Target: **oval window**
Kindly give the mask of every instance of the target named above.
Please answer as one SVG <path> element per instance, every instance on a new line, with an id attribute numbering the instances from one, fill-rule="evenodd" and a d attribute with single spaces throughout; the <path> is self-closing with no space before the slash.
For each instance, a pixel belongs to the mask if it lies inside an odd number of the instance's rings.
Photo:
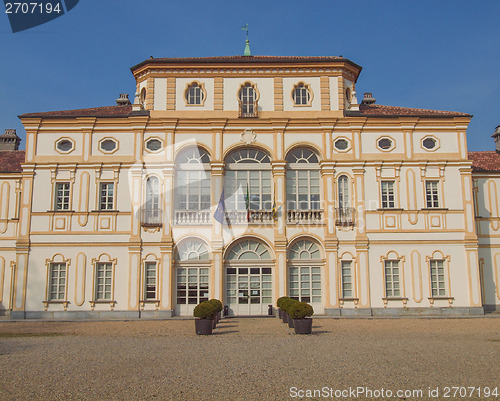
<path id="1" fill-rule="evenodd" d="M 391 148 L 393 143 L 391 139 L 387 138 L 383 138 L 378 141 L 378 147 L 384 150 L 390 149 Z"/>
<path id="2" fill-rule="evenodd" d="M 62 140 L 58 142 L 57 143 L 57 149 L 63 152 L 68 152 L 73 149 L 73 143 L 69 140 Z"/>
<path id="3" fill-rule="evenodd" d="M 110 152 L 116 149 L 117 145 L 115 141 L 111 139 L 107 139 L 103 141 L 102 141 L 100 145 L 101 150 L 108 152 Z"/>
<path id="4" fill-rule="evenodd" d="M 156 151 L 162 148 L 162 143 L 160 140 L 156 139 L 151 139 L 146 142 L 146 148 L 151 151 Z"/>
<path id="5" fill-rule="evenodd" d="M 425 138 L 422 143 L 424 147 L 424 148 L 429 149 L 434 149 L 436 146 L 436 140 L 433 138 Z"/>
<path id="6" fill-rule="evenodd" d="M 345 150 L 348 148 L 349 144 L 347 140 L 343 139 L 337 139 L 334 144 L 335 148 L 339 150 Z"/>

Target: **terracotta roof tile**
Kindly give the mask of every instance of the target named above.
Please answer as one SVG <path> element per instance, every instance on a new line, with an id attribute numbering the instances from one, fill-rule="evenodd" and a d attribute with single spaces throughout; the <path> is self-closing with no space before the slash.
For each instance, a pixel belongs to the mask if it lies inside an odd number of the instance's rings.
<path id="1" fill-rule="evenodd" d="M 112 106 L 100 107 L 81 109 L 57 111 L 42 112 L 32 113 L 28 113 L 20 115 L 19 118 L 38 118 L 36 117 L 44 118 L 67 117 L 125 117 L 131 114 L 132 110 L 132 105 L 124 105 L 120 106 L 116 105 L 117 106 Z"/>
<path id="2" fill-rule="evenodd" d="M 15 151 L 0 151 L 0 173 L 14 173 L 22 171 L 21 164 L 25 159 L 25 151 L 19 150 Z"/>
<path id="3" fill-rule="evenodd" d="M 360 111 L 345 111 L 346 116 L 358 116 L 381 117 L 472 117 L 472 115 L 465 113 L 450 111 L 433 110 L 427 109 L 409 108 L 393 106 L 389 106 L 376 104 L 360 104 Z"/>
<path id="4" fill-rule="evenodd" d="M 340 62 L 346 62 L 360 69 L 361 71 L 362 67 L 347 59 L 342 57 L 332 56 L 262 56 L 258 55 L 254 56 L 245 56 L 238 55 L 234 56 L 204 57 L 172 58 L 150 58 L 136 65 L 131 68 L 132 71 L 146 64 L 215 64 L 219 63 L 228 64 L 251 64 L 280 63 L 284 64 L 289 63 L 317 63 Z"/>
<path id="5" fill-rule="evenodd" d="M 500 172 L 500 154 L 495 151 L 472 151 L 468 153 L 468 159 L 473 162 L 472 169 L 473 172 Z"/>

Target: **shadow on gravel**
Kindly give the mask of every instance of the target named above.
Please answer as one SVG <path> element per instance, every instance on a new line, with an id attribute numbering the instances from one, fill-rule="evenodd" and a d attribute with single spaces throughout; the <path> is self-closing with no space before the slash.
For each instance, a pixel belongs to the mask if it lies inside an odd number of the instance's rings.
<path id="1" fill-rule="evenodd" d="M 222 335 L 236 333 L 241 333 L 238 331 L 234 330 L 231 330 L 227 331 L 218 331 L 220 332 L 216 331 L 212 333 L 214 334 L 211 335 Z"/>

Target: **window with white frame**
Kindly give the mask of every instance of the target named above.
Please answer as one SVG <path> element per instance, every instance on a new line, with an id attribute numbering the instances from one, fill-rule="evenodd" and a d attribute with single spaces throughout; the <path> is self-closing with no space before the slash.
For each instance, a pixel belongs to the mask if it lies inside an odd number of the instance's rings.
<path id="1" fill-rule="evenodd" d="M 320 181 L 319 162 L 317 154 L 306 148 L 297 148 L 289 152 L 286 158 L 287 164 L 286 180 L 287 196 L 287 208 L 290 210 L 315 210 L 320 209 Z"/>
<path id="2" fill-rule="evenodd" d="M 204 93 L 202 89 L 198 83 L 194 82 L 193 83 L 189 85 L 185 95 L 186 95 L 186 100 L 189 105 L 200 105 L 203 103 L 204 99 Z"/>
<path id="3" fill-rule="evenodd" d="M 210 188 L 210 168 L 209 164 L 210 160 L 208 153 L 200 147 L 193 147 L 185 150 L 178 155 L 176 159 L 176 174 L 175 197 L 175 211 L 199 211 L 209 209 L 211 205 Z"/>
<path id="4" fill-rule="evenodd" d="M 430 270 L 431 292 L 431 297 L 445 297 L 446 295 L 445 277 L 444 266 L 444 260 L 430 260 Z"/>
<path id="5" fill-rule="evenodd" d="M 394 185 L 394 181 L 382 181 L 381 184 L 381 194 L 382 208 L 395 208 L 395 202 Z"/>
<path id="6" fill-rule="evenodd" d="M 439 208 L 438 182 L 439 181 L 427 181 L 425 182 L 426 190 L 426 207 L 429 208 Z"/>
<path id="7" fill-rule="evenodd" d="M 342 298 L 353 298 L 354 293 L 353 290 L 353 284 L 352 265 L 352 261 L 341 261 L 341 283 L 342 289 L 341 287 Z"/>
<path id="8" fill-rule="evenodd" d="M 157 264 L 155 260 L 151 262 L 145 262 L 144 267 L 144 300 L 157 300 Z"/>
<path id="9" fill-rule="evenodd" d="M 401 297 L 400 286 L 400 275 L 399 260 L 384 260 L 384 267 L 386 298 L 395 297 Z"/>
<path id="10" fill-rule="evenodd" d="M 350 207 L 349 188 L 349 180 L 347 176 L 343 175 L 338 178 L 338 204 L 340 209 L 346 209 Z"/>
<path id="11" fill-rule="evenodd" d="M 292 97 L 295 104 L 296 105 L 308 105 L 310 102 L 311 98 L 311 94 L 308 87 L 303 83 L 299 83 L 294 87 Z"/>
<path id="12" fill-rule="evenodd" d="M 321 268 L 318 263 L 320 258 L 320 252 L 317 244 L 309 240 L 299 240 L 292 245 L 289 252 L 289 294 L 292 299 L 315 304 L 321 304 Z"/>
<path id="13" fill-rule="evenodd" d="M 178 305 L 195 305 L 201 302 L 208 300 L 209 282 L 209 266 L 210 266 L 208 249 L 205 243 L 197 239 L 190 239 L 182 242 L 177 248 L 175 254 L 176 264 L 176 301 Z"/>
<path id="14" fill-rule="evenodd" d="M 97 262 L 95 268 L 95 301 L 108 301 L 112 300 L 112 296 L 113 264 L 110 262 Z"/>
<path id="15" fill-rule="evenodd" d="M 50 263 L 49 279 L 48 298 L 49 301 L 61 301 L 65 300 L 66 296 L 66 282 L 67 268 L 66 263 Z"/>
<path id="16" fill-rule="evenodd" d="M 239 92 L 240 112 L 240 117 L 255 117 L 257 113 L 257 96 L 256 91 L 252 84 L 246 82 L 241 88 Z"/>
<path id="17" fill-rule="evenodd" d="M 99 206 L 99 210 L 113 210 L 114 208 L 114 183 L 110 183 L 108 182 L 106 183 L 100 183 L 100 191 Z"/>
<path id="18" fill-rule="evenodd" d="M 158 178 L 154 176 L 149 176 L 146 181 L 145 192 L 145 202 L 142 208 L 142 217 L 141 224 L 144 226 L 160 226 L 162 222 L 161 208 L 160 203 L 161 196 L 160 191 L 160 183 Z"/>
<path id="19" fill-rule="evenodd" d="M 56 210 L 69 210 L 70 206 L 70 194 L 71 186 L 69 182 L 57 182 L 55 185 L 55 201 L 54 205 Z"/>
<path id="20" fill-rule="evenodd" d="M 245 210 L 247 207 L 247 201 L 251 210 L 271 210 L 272 184 L 271 165 L 269 155 L 261 150 L 250 148 L 244 148 L 232 152 L 225 158 L 226 166 L 226 171 L 224 180 L 225 200 L 225 205 L 228 210 Z"/>

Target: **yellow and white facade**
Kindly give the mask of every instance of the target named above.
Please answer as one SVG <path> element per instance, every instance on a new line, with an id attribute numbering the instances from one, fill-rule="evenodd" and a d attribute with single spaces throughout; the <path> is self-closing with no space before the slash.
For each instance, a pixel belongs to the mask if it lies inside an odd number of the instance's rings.
<path id="1" fill-rule="evenodd" d="M 191 315 L 195 305 L 206 298 L 220 298 L 231 315 L 264 315 L 280 296 L 288 295 L 311 303 L 318 315 L 448 315 L 483 314 L 484 308 L 495 309 L 499 306 L 500 252 L 497 242 L 499 179 L 474 175 L 467 152 L 466 131 L 471 116 L 466 114 L 375 105 L 369 96 L 359 105 L 354 87 L 362 67 L 340 57 L 282 57 L 240 56 L 228 57 L 147 60 L 131 68 L 137 83 L 134 105 L 121 98 L 117 106 L 67 111 L 25 114 L 20 117 L 27 131 L 26 155 L 21 172 L 0 175 L 2 210 L 0 231 L 0 309 L 14 318 L 119 318 Z M 475 219 L 475 214 L 489 217 L 487 223 Z"/>

